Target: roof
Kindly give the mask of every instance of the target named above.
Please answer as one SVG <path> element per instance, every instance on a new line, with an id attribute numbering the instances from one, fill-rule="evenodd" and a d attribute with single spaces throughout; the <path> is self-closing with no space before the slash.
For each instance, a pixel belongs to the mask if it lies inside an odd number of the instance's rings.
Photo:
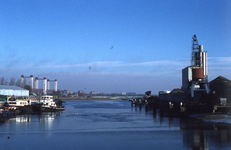
<path id="1" fill-rule="evenodd" d="M 170 92 L 173 93 L 185 93 L 180 89 L 174 89 Z"/>
<path id="2" fill-rule="evenodd" d="M 228 79 L 224 77 L 220 76 L 217 77 L 217 78 L 213 80 L 209 83 L 210 87 L 210 89 L 215 90 L 219 90 L 224 91 L 225 89 L 225 91 L 230 89 L 231 87 L 231 80 Z"/>
<path id="3" fill-rule="evenodd" d="M 16 86 L 0 85 L 0 89 L 5 89 L 18 90 L 29 91 L 29 90 Z"/>

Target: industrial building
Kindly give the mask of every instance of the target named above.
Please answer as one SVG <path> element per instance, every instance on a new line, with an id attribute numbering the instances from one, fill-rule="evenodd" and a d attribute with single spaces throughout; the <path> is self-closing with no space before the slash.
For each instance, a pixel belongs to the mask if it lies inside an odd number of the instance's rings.
<path id="1" fill-rule="evenodd" d="M 231 104 L 231 80 L 228 79 L 224 77 L 220 76 L 215 79 L 211 81 L 210 80 L 209 86 L 211 91 L 211 95 L 210 95 L 209 99 L 215 103 L 219 103 L 224 105 L 229 104 Z"/>
<path id="2" fill-rule="evenodd" d="M 21 75 L 21 86 L 23 89 L 25 85 L 24 84 L 25 78 L 30 78 L 30 86 L 33 92 L 37 93 L 38 94 L 50 94 L 51 91 L 53 91 L 57 92 L 58 88 L 58 83 L 57 79 L 53 80 L 47 79 L 46 77 L 42 78 L 35 77 L 35 81 L 34 80 L 33 75 L 27 76 Z M 43 86 L 42 91 L 41 93 L 41 89 L 39 89 L 39 80 L 43 80 Z M 54 90 L 51 90 L 50 87 L 50 82 L 54 82 Z M 34 82 L 35 82 L 35 86 L 34 87 Z"/>
<path id="3" fill-rule="evenodd" d="M 27 97 L 28 99 L 29 95 L 29 90 L 24 89 L 17 86 L 16 86 L 0 85 L 0 95 L 4 96 L 8 96 L 21 97 Z"/>
<path id="4" fill-rule="evenodd" d="M 218 77 L 210 82 L 208 80 L 207 54 L 203 49 L 203 45 L 199 45 L 195 34 L 192 39 L 193 39 L 192 46 L 191 65 L 183 69 L 182 70 L 182 84 L 181 89 L 175 89 L 170 92 L 160 91 L 158 96 L 158 101 L 152 101 L 152 104 L 161 109 L 168 109 L 170 110 L 174 108 L 182 112 L 186 111 L 190 113 L 214 112 L 226 112 L 231 111 L 231 81 L 221 76 Z"/>
<path id="5" fill-rule="evenodd" d="M 194 35 L 192 39 L 193 39 L 192 45 L 191 66 L 185 67 L 182 71 L 182 85 L 181 89 L 171 91 L 170 93 L 166 93 L 160 92 L 159 94 L 159 98 L 161 101 L 165 101 L 167 102 L 171 101 L 176 102 L 182 102 L 189 101 L 198 102 L 202 99 L 204 99 L 205 95 L 210 93 L 209 92 L 208 71 L 207 62 L 207 52 L 203 52 L 203 45 L 199 45 L 196 35 Z"/>

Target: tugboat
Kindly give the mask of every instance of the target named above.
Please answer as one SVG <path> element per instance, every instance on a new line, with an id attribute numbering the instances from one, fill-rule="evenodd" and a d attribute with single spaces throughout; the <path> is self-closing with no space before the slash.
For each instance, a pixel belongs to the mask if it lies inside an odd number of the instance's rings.
<path id="1" fill-rule="evenodd" d="M 48 95 L 42 95 L 40 98 L 39 102 L 40 104 L 40 111 L 43 112 L 49 112 L 60 111 L 65 110 L 65 109 L 64 105 L 63 107 L 61 102 L 60 104 L 60 100 L 56 105 L 56 102 L 54 102 L 53 97 L 54 96 Z"/>

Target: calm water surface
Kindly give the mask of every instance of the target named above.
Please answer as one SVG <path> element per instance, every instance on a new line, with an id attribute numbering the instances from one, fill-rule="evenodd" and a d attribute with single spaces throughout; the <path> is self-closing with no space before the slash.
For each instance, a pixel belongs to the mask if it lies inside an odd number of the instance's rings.
<path id="1" fill-rule="evenodd" d="M 148 110 L 131 107 L 130 102 L 121 100 L 95 101 L 88 100 L 84 101 L 67 101 L 64 103 L 66 110 L 62 112 L 52 113 L 44 113 L 40 115 L 36 114 L 32 115 L 19 115 L 6 121 L 6 123 L 0 123 L 0 150 L 9 149 L 31 149 L 35 150 L 46 149 L 61 149 L 106 150 L 121 150 L 170 149 L 176 149 L 180 150 L 187 149 L 231 149 L 231 125 L 215 123 L 208 123 L 190 119 L 184 119 L 164 117 L 160 117 L 158 113 L 154 114 L 152 110 Z"/>

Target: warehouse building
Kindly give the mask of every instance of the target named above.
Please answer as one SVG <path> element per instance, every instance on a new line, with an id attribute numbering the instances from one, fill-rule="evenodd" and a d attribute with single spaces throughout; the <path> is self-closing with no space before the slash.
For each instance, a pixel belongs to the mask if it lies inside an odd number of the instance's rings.
<path id="1" fill-rule="evenodd" d="M 23 97 L 29 97 L 29 90 L 24 89 L 20 87 L 16 86 L 0 85 L 0 95 L 4 96 L 8 96 Z"/>

